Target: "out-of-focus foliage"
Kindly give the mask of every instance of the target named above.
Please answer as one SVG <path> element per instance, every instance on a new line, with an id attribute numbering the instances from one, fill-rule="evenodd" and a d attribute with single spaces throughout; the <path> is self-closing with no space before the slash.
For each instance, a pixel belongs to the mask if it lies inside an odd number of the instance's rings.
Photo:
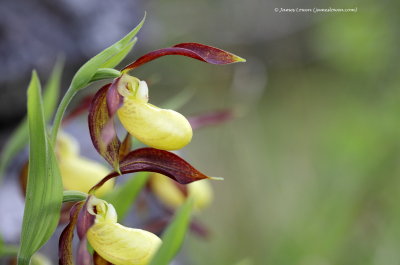
<path id="1" fill-rule="evenodd" d="M 173 219 L 161 237 L 163 242 L 154 256 L 151 261 L 149 265 L 166 265 L 170 263 L 177 254 L 180 249 L 185 237 L 188 226 L 189 227 L 193 205 L 193 198 L 189 197 L 187 201 L 184 203 L 182 205 L 176 213 Z"/>
<path id="2" fill-rule="evenodd" d="M 388 6 L 381 3 L 369 0 L 362 3 L 359 7 L 359 12 L 355 15 L 348 14 L 340 16 L 329 16 L 320 23 L 316 28 L 315 38 L 312 44 L 319 55 L 323 58 L 327 59 L 329 63 L 337 69 L 350 74 L 373 75 L 380 75 L 391 66 L 391 61 L 397 49 L 396 40 L 398 30 L 393 26 L 397 21 L 390 16 L 391 11 Z M 338 5 L 345 5 L 346 1 L 338 1 Z"/>
<path id="3" fill-rule="evenodd" d="M 183 76 L 179 83 L 153 84 L 160 87 L 159 98 L 165 93 L 189 83 L 200 91 L 182 112 L 197 113 L 205 108 L 222 107 L 243 103 L 251 103 L 244 117 L 219 127 L 197 131 L 186 153 L 189 159 L 200 166 L 207 166 L 216 175 L 225 177 L 225 182 L 213 183 L 216 193 L 214 204 L 201 218 L 212 230 L 211 242 L 204 242 L 191 236 L 186 259 L 193 264 L 203 264 L 206 255 L 208 264 L 233 264 L 248 257 L 256 264 L 395 264 L 400 258 L 397 248 L 400 242 L 400 212 L 397 205 L 400 192 L 399 184 L 400 128 L 398 121 L 400 92 L 399 63 L 396 45 L 399 40 L 398 20 L 395 3 L 374 1 L 333 1 L 309 6 L 341 8 L 358 6 L 358 13 L 312 14 L 284 14 L 287 21 L 295 18 L 306 23 L 279 37 L 254 39 L 244 44 L 243 38 L 235 48 L 223 47 L 248 58 L 246 65 L 237 65 L 233 73 L 195 66 L 196 74 L 190 74 L 190 69 L 182 69 L 180 60 L 170 71 L 160 72 L 160 76 L 178 72 Z M 255 88 L 254 84 L 266 77 L 268 82 L 261 98 Z M 264 25 L 249 25 L 250 18 L 242 18 L 243 26 L 259 28 Z M 258 70 L 266 66 L 266 72 L 246 71 L 257 64 Z M 246 2 L 246 10 L 256 7 L 258 1 Z M 165 21 L 165 28 L 177 22 L 170 17 Z M 213 81 L 213 87 L 204 87 L 205 79 Z M 216 40 L 216 42 L 235 43 L 234 39 Z M 277 16 L 272 10 L 265 10 L 266 15 Z M 277 31 L 287 26 L 274 23 Z M 213 10 L 209 17 L 225 12 Z M 283 5 L 296 8 L 296 3 L 290 4 L 286 1 Z M 152 69 L 163 69 L 156 64 Z M 252 92 L 256 96 L 250 101 Z M 216 7 L 225 1 L 218 1 Z"/>

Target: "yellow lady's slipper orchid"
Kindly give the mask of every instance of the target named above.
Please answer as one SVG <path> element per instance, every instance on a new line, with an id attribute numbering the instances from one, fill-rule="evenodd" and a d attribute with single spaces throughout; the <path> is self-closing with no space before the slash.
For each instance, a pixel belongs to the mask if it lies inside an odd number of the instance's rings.
<path id="1" fill-rule="evenodd" d="M 118 111 L 118 116 L 122 124 L 130 134 L 134 136 L 145 144 L 158 149 L 167 150 L 176 150 L 181 148 L 188 144 L 192 138 L 192 129 L 190 124 L 186 118 L 176 111 L 166 109 L 162 109 L 148 103 L 148 88 L 146 82 L 127 75 L 123 75 L 118 86 L 118 91 L 124 98 L 123 105 Z"/>
<path id="2" fill-rule="evenodd" d="M 200 180 L 186 185 L 187 189 L 187 196 L 179 189 L 177 185 L 179 185 L 169 178 L 161 174 L 153 173 L 150 180 L 150 185 L 153 192 L 158 198 L 161 201 L 168 206 L 175 209 L 182 205 L 185 201 L 188 196 L 192 197 L 194 200 L 194 210 L 200 210 L 205 208 L 211 203 L 213 195 L 212 190 L 210 183 L 206 180 Z"/>
<path id="3" fill-rule="evenodd" d="M 96 216 L 95 223 L 87 232 L 87 239 L 95 251 L 102 257 L 113 264 L 118 265 L 144 265 L 148 264 L 160 245 L 162 240 L 154 234 L 144 230 L 125 227 L 117 223 L 117 215 L 113 206 L 105 201 L 92 197 L 87 205 L 89 205 L 88 212 Z M 92 211 L 95 206 L 96 212 Z"/>
<path id="4" fill-rule="evenodd" d="M 59 159 L 59 167 L 62 178 L 64 189 L 69 190 L 73 190 L 87 192 L 104 177 L 109 173 L 109 169 L 101 164 L 97 162 L 88 159 L 79 155 L 79 145 L 73 137 L 64 133 L 60 133 L 57 142 L 57 152 Z M 104 184 L 100 189 L 96 191 L 96 195 L 100 197 L 112 189 L 114 185 L 114 179 Z"/>

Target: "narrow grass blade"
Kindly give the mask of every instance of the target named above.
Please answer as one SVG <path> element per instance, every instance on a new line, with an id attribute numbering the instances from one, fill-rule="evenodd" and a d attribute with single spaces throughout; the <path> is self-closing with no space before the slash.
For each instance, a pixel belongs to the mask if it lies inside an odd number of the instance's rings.
<path id="1" fill-rule="evenodd" d="M 53 117 L 54 113 L 55 110 L 58 104 L 60 93 L 61 81 L 64 63 L 64 59 L 63 58 L 58 60 L 54 67 L 52 72 L 45 86 L 45 91 L 43 95 L 43 101 L 44 105 L 43 105 L 45 120 L 48 121 Z"/>
<path id="2" fill-rule="evenodd" d="M 190 196 L 187 201 L 184 203 L 176 214 L 173 220 L 163 235 L 162 238 L 163 243 L 151 261 L 150 265 L 168 265 L 177 254 L 184 240 L 185 235 L 189 225 L 193 206 L 193 200 Z"/>
<path id="3" fill-rule="evenodd" d="M 40 87 L 40 83 L 36 72 L 33 72 L 32 78 L 28 90 L 28 115 L 30 152 L 29 157 L 30 161 L 24 215 L 21 236 L 21 241 L 18 256 L 18 265 L 22 265 L 29 264 L 32 255 L 50 238 L 58 223 L 62 201 L 62 182 L 55 155 L 53 148 L 48 140 Z"/>

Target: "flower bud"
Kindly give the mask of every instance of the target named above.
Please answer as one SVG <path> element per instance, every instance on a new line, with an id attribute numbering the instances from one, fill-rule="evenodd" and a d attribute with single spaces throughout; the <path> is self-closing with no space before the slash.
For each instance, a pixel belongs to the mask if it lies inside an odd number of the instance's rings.
<path id="1" fill-rule="evenodd" d="M 188 196 L 192 197 L 194 201 L 194 210 L 200 210 L 206 208 L 211 202 L 213 197 L 212 190 L 210 183 L 206 180 L 202 180 L 196 181 L 186 185 L 187 191 L 187 196 L 179 189 L 178 185 L 180 185 L 169 178 L 161 174 L 153 173 L 150 180 L 150 185 L 153 192 L 158 198 L 162 202 L 169 207 L 174 208 L 174 209 L 180 207 L 184 202 Z"/>
<path id="2" fill-rule="evenodd" d="M 118 265 L 144 265 L 148 264 L 160 245 L 162 240 L 154 234 L 144 230 L 125 227 L 117 223 L 117 217 L 116 212 L 113 206 L 102 200 L 96 198 L 92 198 L 89 204 L 89 207 L 95 207 L 96 213 L 93 211 L 88 211 L 95 215 L 96 215 L 95 224 L 87 231 L 87 239 L 95 251 L 102 257 L 113 264 Z"/>
<path id="3" fill-rule="evenodd" d="M 118 88 L 119 93 L 124 96 L 124 101 L 123 105 L 118 111 L 118 116 L 122 124 L 129 133 L 145 144 L 158 149 L 167 150 L 176 150 L 185 146 L 191 141 L 192 135 L 192 129 L 190 124 L 186 118 L 178 112 L 171 110 L 159 108 L 151 104 L 147 103 L 148 99 L 148 90 L 146 82 L 137 79 L 133 77 L 126 77 L 126 75 L 121 78 Z"/>

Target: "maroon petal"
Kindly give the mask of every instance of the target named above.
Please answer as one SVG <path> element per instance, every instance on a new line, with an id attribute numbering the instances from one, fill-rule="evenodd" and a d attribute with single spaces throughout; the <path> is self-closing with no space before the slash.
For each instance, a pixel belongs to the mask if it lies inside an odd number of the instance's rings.
<path id="1" fill-rule="evenodd" d="M 77 265 L 91 265 L 92 263 L 92 257 L 88 251 L 87 246 L 87 240 L 88 239 L 84 238 L 79 242 L 79 245 L 77 253 L 77 257 L 76 261 Z"/>
<path id="2" fill-rule="evenodd" d="M 211 178 L 203 174 L 190 165 L 190 164 L 178 156 L 170 152 L 153 148 L 141 148 L 128 153 L 120 163 L 120 170 L 121 174 L 131 173 L 144 171 L 160 173 L 171 178 L 176 181 L 182 184 L 185 184 L 202 179 Z M 120 175 L 118 172 L 113 172 L 104 178 L 90 190 L 91 193 L 98 189 L 108 180 Z"/>
<path id="3" fill-rule="evenodd" d="M 235 117 L 233 111 L 228 109 L 229 110 L 224 110 L 216 111 L 208 113 L 190 117 L 188 119 L 192 127 L 192 129 L 199 129 L 203 127 L 221 124 L 234 118 Z"/>
<path id="4" fill-rule="evenodd" d="M 59 265 L 73 265 L 72 248 L 72 242 L 74 235 L 74 230 L 78 217 L 78 215 L 84 204 L 84 202 L 82 201 L 77 203 L 71 208 L 70 217 L 70 221 L 69 223 L 64 229 L 60 236 L 59 241 Z"/>
<path id="5" fill-rule="evenodd" d="M 128 133 L 127 133 L 121 145 L 119 152 L 119 157 L 121 161 L 131 150 L 132 148 L 132 138 L 130 134 Z"/>
<path id="6" fill-rule="evenodd" d="M 172 47 L 156 50 L 146 54 L 127 66 L 121 71 L 125 72 L 134 69 L 146 63 L 163 56 L 170 55 L 179 55 L 193 58 L 207 63 L 220 65 L 233 63 L 240 62 L 244 62 L 245 59 L 223 50 L 214 47 L 201 44 L 197 43 L 182 43 L 176 45 Z"/>
<path id="7" fill-rule="evenodd" d="M 88 121 L 89 125 L 89 129 L 92 142 L 95 148 L 99 153 L 114 169 L 118 171 L 119 161 L 119 154 L 120 142 L 117 136 L 112 118 L 109 113 L 107 102 L 108 96 L 107 98 L 108 91 L 112 84 L 109 84 L 102 87 L 96 94 L 93 99 L 92 103 L 90 107 Z M 111 107 L 114 108 L 115 104 Z"/>
<path id="8" fill-rule="evenodd" d="M 116 112 L 121 106 L 123 102 L 123 98 L 119 93 L 117 87 L 118 89 L 118 85 L 121 78 L 116 78 L 111 85 L 107 91 L 106 100 L 109 116 L 112 118 L 115 114 Z"/>
<path id="9" fill-rule="evenodd" d="M 82 240 L 86 238 L 86 233 L 89 228 L 93 225 L 95 220 L 95 216 L 90 214 L 87 210 L 87 206 L 89 199 L 90 201 L 91 196 L 88 196 L 83 206 L 83 208 L 80 212 L 78 218 L 77 229 L 78 237 Z"/>
<path id="10" fill-rule="evenodd" d="M 190 227 L 190 231 L 197 235 L 198 236 L 204 239 L 209 239 L 211 234 L 209 230 L 206 226 L 199 222 L 195 220 L 191 220 Z"/>

